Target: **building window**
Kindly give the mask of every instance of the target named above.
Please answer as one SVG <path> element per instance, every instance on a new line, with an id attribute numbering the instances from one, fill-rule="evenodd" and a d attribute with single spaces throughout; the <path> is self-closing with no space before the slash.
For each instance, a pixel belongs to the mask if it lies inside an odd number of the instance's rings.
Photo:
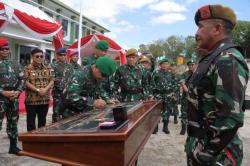
<path id="1" fill-rule="evenodd" d="M 90 29 L 87 29 L 87 35 L 90 35 L 91 33 Z"/>
<path id="2" fill-rule="evenodd" d="M 82 36 L 86 36 L 87 34 L 87 28 L 86 27 L 82 27 Z"/>
<path id="3" fill-rule="evenodd" d="M 68 34 L 68 20 L 62 19 L 63 33 L 63 34 L 65 38 Z"/>
<path id="4" fill-rule="evenodd" d="M 32 49 L 34 49 L 34 47 L 22 46 L 21 44 L 20 49 L 20 56 L 19 60 L 20 58 L 20 63 L 22 66 L 26 66 L 26 65 L 30 64 L 31 60 L 31 54 L 30 54 Z"/>
<path id="5" fill-rule="evenodd" d="M 75 26 L 75 39 L 78 39 L 79 31 L 79 25 L 77 23 Z"/>

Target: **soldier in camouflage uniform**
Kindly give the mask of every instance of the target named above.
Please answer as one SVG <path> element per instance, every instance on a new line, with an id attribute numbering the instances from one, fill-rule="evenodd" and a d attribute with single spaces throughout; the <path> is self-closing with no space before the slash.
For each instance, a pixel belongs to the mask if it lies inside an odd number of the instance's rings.
<path id="1" fill-rule="evenodd" d="M 182 127 L 180 133 L 182 135 L 184 135 L 186 131 L 187 119 L 187 96 L 189 84 L 191 79 L 192 75 L 196 68 L 195 63 L 192 61 L 187 61 L 188 71 L 184 72 L 180 77 L 180 83 L 182 90 L 182 94 L 180 104 L 181 102 L 181 117 L 180 115 Z"/>
<path id="2" fill-rule="evenodd" d="M 9 49 L 8 40 L 5 38 L 1 38 L 0 41 L 0 130 L 1 130 L 4 117 L 5 114 L 7 118 L 7 133 L 10 140 L 10 144 L 9 153 L 12 154 L 17 154 L 20 150 L 17 146 L 17 142 L 18 130 L 17 126 L 19 117 L 19 105 L 18 98 L 22 90 L 24 82 L 24 78 L 22 70 L 18 64 L 17 63 L 13 63 L 13 61 L 9 60 L 9 53 L 10 53 Z"/>
<path id="3" fill-rule="evenodd" d="M 236 17 L 233 10 L 227 7 L 220 5 L 207 5 L 199 9 L 195 15 L 195 21 L 198 26 L 196 34 L 197 45 L 198 50 L 203 54 L 198 66 L 191 79 L 188 94 L 188 136 L 186 142 L 185 149 L 187 156 L 188 165 L 193 166 L 214 166 L 212 165 L 240 166 L 243 158 L 243 145 L 237 133 L 238 129 L 243 126 L 244 118 L 244 104 L 245 92 L 249 76 L 249 71 L 245 60 L 241 48 L 233 44 L 230 39 L 231 33 L 236 23 Z"/>
<path id="4" fill-rule="evenodd" d="M 171 75 L 169 72 L 169 67 L 170 67 L 169 63 L 167 59 L 164 59 L 159 62 L 160 66 L 160 69 L 153 72 L 152 75 L 152 89 L 154 97 L 158 99 L 162 99 L 163 101 L 162 119 L 163 123 L 163 130 L 161 130 L 167 134 L 169 134 L 170 133 L 168 127 L 170 113 L 169 102 L 171 98 L 171 89 L 172 85 L 171 79 Z"/>
<path id="5" fill-rule="evenodd" d="M 96 43 L 95 48 L 95 50 L 94 55 L 92 55 L 82 60 L 82 66 L 85 66 L 94 64 L 98 58 L 106 55 L 109 48 L 109 43 L 105 40 L 100 40 Z"/>
<path id="6" fill-rule="evenodd" d="M 89 65 L 85 67 L 81 70 L 76 70 L 73 74 L 64 91 L 63 96 L 63 102 L 66 108 L 63 114 L 63 117 L 66 118 L 79 113 L 84 112 L 85 112 L 94 108 L 103 108 L 106 104 L 106 102 L 100 98 L 98 88 L 99 90 L 99 81 L 100 81 L 107 78 L 115 72 L 116 68 L 116 62 L 112 59 L 108 57 L 100 57 L 93 65 Z"/>
<path id="7" fill-rule="evenodd" d="M 180 84 L 179 79 L 180 81 L 180 76 L 177 72 L 177 64 L 176 62 L 172 62 L 171 65 L 170 70 L 171 68 L 171 74 L 172 88 L 170 104 L 169 108 L 170 108 L 172 113 L 174 117 L 174 123 L 177 124 L 178 122 L 177 118 L 179 113 L 178 106 L 178 105 L 180 98 Z"/>
<path id="8" fill-rule="evenodd" d="M 113 81 L 111 83 L 111 88 L 114 95 L 119 96 L 119 101 L 125 102 L 138 101 L 148 99 L 149 95 L 149 89 L 148 91 L 149 86 L 147 83 L 143 69 L 143 68 L 136 64 L 138 56 L 138 53 L 136 49 L 132 48 L 126 52 L 127 62 L 127 64 L 120 66 L 115 73 Z M 119 87 L 120 89 L 120 93 L 118 93 Z"/>
<path id="9" fill-rule="evenodd" d="M 75 53 L 74 51 L 71 55 L 70 53 L 70 64 L 72 68 L 72 70 L 71 68 L 72 72 L 75 70 L 80 70 L 81 68 L 81 66 L 77 63 L 79 59 L 77 50 Z"/>
<path id="10" fill-rule="evenodd" d="M 144 56 L 139 60 L 139 63 L 144 70 L 143 70 L 145 75 L 144 78 L 146 78 L 147 84 L 149 86 L 148 89 L 148 93 L 149 95 L 153 94 L 152 91 L 151 83 L 152 69 L 151 70 L 152 66 L 150 59 Z"/>
<path id="11" fill-rule="evenodd" d="M 70 64 L 65 61 L 66 53 L 66 49 L 64 48 L 59 48 L 56 53 L 57 58 L 56 56 L 57 61 L 53 64 L 50 66 L 52 66 L 52 70 L 54 77 L 54 86 L 52 91 L 53 99 L 53 109 L 52 122 L 56 122 L 57 121 L 61 118 L 62 114 L 62 110 L 63 111 L 59 106 L 61 103 L 61 98 L 63 90 L 64 89 L 68 78 L 72 71 L 72 68 Z"/>

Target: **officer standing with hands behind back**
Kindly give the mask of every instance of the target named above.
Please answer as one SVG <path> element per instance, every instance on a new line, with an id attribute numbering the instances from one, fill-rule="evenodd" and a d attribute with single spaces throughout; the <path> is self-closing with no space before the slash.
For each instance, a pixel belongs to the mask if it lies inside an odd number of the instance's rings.
<path id="1" fill-rule="evenodd" d="M 249 71 L 241 49 L 232 42 L 230 37 L 236 23 L 236 16 L 234 12 L 231 8 L 220 5 L 207 5 L 198 9 L 195 15 L 195 22 L 198 27 L 196 34 L 196 38 L 198 49 L 203 55 L 196 70 L 193 74 L 189 88 L 188 95 L 188 136 L 186 142 L 185 149 L 187 156 L 187 164 L 191 166 L 202 166 L 229 165 L 240 166 L 243 158 L 243 145 L 237 133 L 238 129 L 243 126 L 244 118 L 244 106 L 245 93 L 249 76 Z"/>

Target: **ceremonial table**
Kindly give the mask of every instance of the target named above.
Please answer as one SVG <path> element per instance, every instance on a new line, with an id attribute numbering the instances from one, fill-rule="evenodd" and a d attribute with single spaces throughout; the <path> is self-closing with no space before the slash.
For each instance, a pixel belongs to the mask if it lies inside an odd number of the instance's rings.
<path id="1" fill-rule="evenodd" d="M 79 114 L 70 118 L 66 119 L 60 121 L 42 128 L 26 133 L 20 134 L 19 139 L 22 143 L 23 149 L 19 155 L 23 155 L 71 166 L 80 165 L 115 166 L 121 166 L 134 165 L 140 153 L 160 119 L 161 101 L 150 101 L 148 102 L 138 102 L 122 103 L 118 105 L 114 105 L 108 106 L 101 110 L 93 110 Z M 128 121 L 127 121 L 116 128 L 110 129 L 102 129 L 99 127 L 99 123 L 105 121 L 113 121 L 113 108 L 118 106 L 126 107 Z"/>

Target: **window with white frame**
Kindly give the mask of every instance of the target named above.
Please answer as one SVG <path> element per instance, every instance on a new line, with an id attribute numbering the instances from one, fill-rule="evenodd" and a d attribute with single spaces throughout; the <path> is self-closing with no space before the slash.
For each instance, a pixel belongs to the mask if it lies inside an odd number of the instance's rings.
<path id="1" fill-rule="evenodd" d="M 68 41 L 70 40 L 70 25 L 68 20 L 64 19 L 62 19 L 61 24 L 62 22 L 63 30 L 63 35 L 65 40 Z"/>

